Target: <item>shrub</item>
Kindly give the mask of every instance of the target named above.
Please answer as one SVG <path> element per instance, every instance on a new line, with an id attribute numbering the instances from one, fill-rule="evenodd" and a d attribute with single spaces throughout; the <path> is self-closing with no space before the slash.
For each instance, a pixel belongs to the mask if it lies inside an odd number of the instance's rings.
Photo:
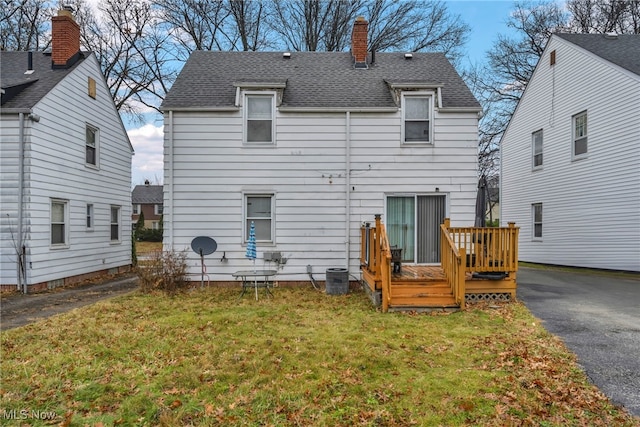
<path id="1" fill-rule="evenodd" d="M 163 233 L 161 229 L 149 229 L 143 228 L 145 229 L 140 230 L 136 233 L 136 237 L 138 241 L 155 242 L 161 242 L 163 237 Z"/>
<path id="2" fill-rule="evenodd" d="M 187 265 L 186 261 L 187 255 L 186 251 L 179 252 L 171 251 L 156 251 L 147 256 L 139 258 L 136 270 L 139 280 L 141 290 L 146 293 L 159 290 L 171 295 L 185 289 L 188 285 L 187 276 Z"/>

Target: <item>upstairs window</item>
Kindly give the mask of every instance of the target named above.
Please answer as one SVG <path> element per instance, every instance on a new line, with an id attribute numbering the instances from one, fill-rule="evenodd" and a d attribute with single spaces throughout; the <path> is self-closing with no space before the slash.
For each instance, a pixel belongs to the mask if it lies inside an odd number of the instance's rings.
<path id="1" fill-rule="evenodd" d="M 140 204 L 133 204 L 132 207 L 132 214 L 137 215 L 141 214 L 140 213 Z"/>
<path id="2" fill-rule="evenodd" d="M 532 136 L 533 161 L 533 169 L 541 168 L 543 164 L 543 132 L 544 131 L 540 130 L 533 133 Z"/>
<path id="3" fill-rule="evenodd" d="M 88 125 L 86 127 L 86 158 L 85 160 L 87 165 L 98 166 L 98 161 L 97 163 L 98 155 L 98 129 L 92 126 Z"/>
<path id="4" fill-rule="evenodd" d="M 245 118 L 245 142 L 248 144 L 273 144 L 274 140 L 274 100 L 275 98 L 273 94 L 263 95 L 247 94 L 245 97 L 245 106 L 244 110 Z"/>
<path id="5" fill-rule="evenodd" d="M 585 157 L 588 151 L 587 140 L 587 112 L 585 111 L 576 115 L 572 117 L 573 129 L 572 157 L 577 158 Z"/>
<path id="6" fill-rule="evenodd" d="M 430 95 L 422 95 L 418 96 L 412 95 L 403 97 L 403 123 L 404 127 L 403 132 L 403 139 L 404 143 L 432 143 L 432 117 L 433 97 Z"/>
<path id="7" fill-rule="evenodd" d="M 157 215 L 163 215 L 163 205 L 161 204 L 155 204 L 154 207 L 154 214 Z"/>

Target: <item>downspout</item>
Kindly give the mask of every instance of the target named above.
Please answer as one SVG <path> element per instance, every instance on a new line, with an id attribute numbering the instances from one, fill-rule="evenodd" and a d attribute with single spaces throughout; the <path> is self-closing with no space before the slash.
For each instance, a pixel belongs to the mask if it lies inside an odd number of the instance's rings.
<path id="1" fill-rule="evenodd" d="M 25 138 L 24 133 L 25 121 L 25 117 L 24 113 L 19 113 L 19 154 L 18 187 L 17 233 L 16 252 L 17 258 L 16 275 L 18 291 L 22 290 L 26 295 L 27 291 L 27 285 L 24 279 L 24 264 L 23 233 L 23 214 L 24 164 L 24 159 L 25 155 L 24 150 Z"/>
<path id="2" fill-rule="evenodd" d="M 174 140 L 173 117 L 173 112 L 171 109 L 169 112 L 169 180 L 169 218 L 170 220 L 168 250 L 173 250 L 174 234 Z"/>
<path id="3" fill-rule="evenodd" d="M 349 270 L 350 262 L 350 209 L 351 187 L 350 177 L 351 167 L 351 137 L 350 133 L 351 129 L 350 116 L 350 112 L 346 111 L 346 129 L 345 144 L 346 148 L 345 163 L 345 257 L 346 269 Z"/>

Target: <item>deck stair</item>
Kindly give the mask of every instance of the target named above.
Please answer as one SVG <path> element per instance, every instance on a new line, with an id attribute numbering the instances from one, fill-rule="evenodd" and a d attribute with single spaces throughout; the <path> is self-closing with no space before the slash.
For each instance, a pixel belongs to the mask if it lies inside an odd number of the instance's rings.
<path id="1" fill-rule="evenodd" d="M 429 311 L 437 310 L 452 311 L 463 309 L 466 301 L 509 300 L 515 298 L 517 263 L 517 239 L 518 229 L 513 225 L 501 228 L 458 228 L 450 227 L 448 218 L 441 227 L 441 265 L 424 265 L 402 264 L 400 270 L 392 267 L 392 257 L 384 225 L 377 214 L 375 226 L 366 225 L 362 230 L 361 260 L 362 280 L 365 289 L 375 303 L 380 305 L 383 311 L 398 311 L 402 310 Z"/>

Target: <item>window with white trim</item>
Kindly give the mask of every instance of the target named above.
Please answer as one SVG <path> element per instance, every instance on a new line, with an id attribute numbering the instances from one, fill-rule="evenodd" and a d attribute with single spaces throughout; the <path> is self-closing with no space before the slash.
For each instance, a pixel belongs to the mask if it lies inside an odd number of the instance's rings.
<path id="1" fill-rule="evenodd" d="M 433 95 L 407 95 L 403 96 L 403 142 L 408 144 L 415 143 L 432 143 L 432 139 Z"/>
<path id="2" fill-rule="evenodd" d="M 533 203 L 532 206 L 532 240 L 542 240 L 543 215 L 543 207 L 542 203 Z"/>
<path id="3" fill-rule="evenodd" d="M 163 213 L 163 205 L 161 204 L 155 204 L 154 207 L 154 214 L 157 215 L 162 215 Z"/>
<path id="4" fill-rule="evenodd" d="M 587 133 L 587 111 L 584 111 L 572 117 L 573 130 L 572 135 L 573 140 L 572 145 L 572 158 L 578 158 L 586 156 L 588 151 L 587 140 L 588 140 Z"/>
<path id="5" fill-rule="evenodd" d="M 110 211 L 110 240 L 113 242 L 120 241 L 120 206 L 111 206 Z"/>
<path id="6" fill-rule="evenodd" d="M 94 166 L 98 167 L 98 129 L 90 125 L 86 125 L 85 152 L 85 161 L 87 165 Z"/>
<path id="7" fill-rule="evenodd" d="M 274 242 L 273 233 L 274 235 L 274 194 L 244 194 L 244 201 L 245 206 L 244 213 L 244 242 L 248 241 L 251 222 L 255 224 L 256 242 L 266 242 L 270 243 Z"/>
<path id="8" fill-rule="evenodd" d="M 269 94 L 245 94 L 244 103 L 244 121 L 245 133 L 244 142 L 247 144 L 274 144 L 274 128 L 275 94 Z"/>
<path id="9" fill-rule="evenodd" d="M 132 207 L 132 214 L 137 215 L 141 214 L 140 213 L 140 204 L 133 204 Z"/>
<path id="10" fill-rule="evenodd" d="M 51 232 L 50 241 L 52 246 L 68 246 L 68 241 L 69 225 L 68 202 L 67 200 L 53 199 L 51 201 Z"/>
<path id="11" fill-rule="evenodd" d="M 94 208 L 93 204 L 87 204 L 86 207 L 86 228 L 89 229 L 93 229 L 94 225 Z"/>
<path id="12" fill-rule="evenodd" d="M 532 165 L 533 169 L 541 168 L 543 164 L 543 129 L 532 133 L 532 157 L 533 155 L 532 161 Z"/>

